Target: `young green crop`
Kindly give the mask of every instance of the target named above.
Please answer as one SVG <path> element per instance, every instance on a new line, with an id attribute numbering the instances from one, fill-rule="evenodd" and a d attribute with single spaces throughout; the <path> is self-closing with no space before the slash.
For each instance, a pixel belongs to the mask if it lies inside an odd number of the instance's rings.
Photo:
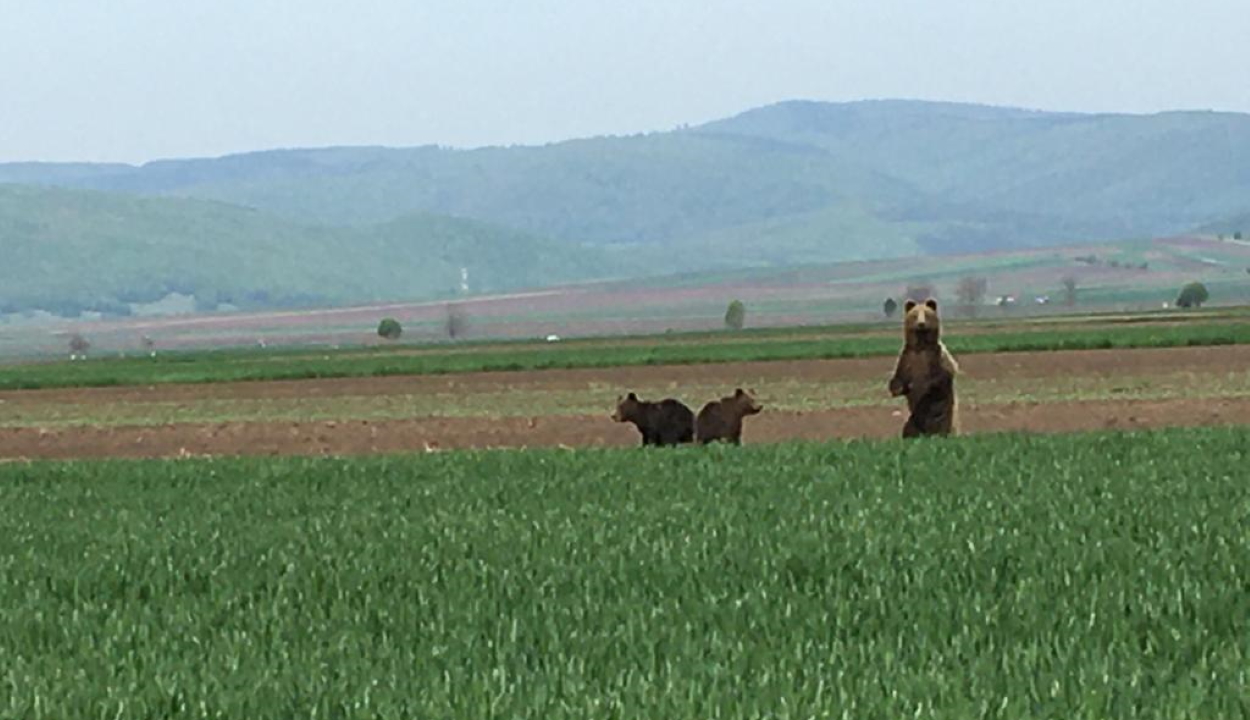
<path id="1" fill-rule="evenodd" d="M 143 717 L 894 718 L 1238 718 L 1250 711 L 1250 485 L 1245 480 L 1246 429 L 1079 436 L 978 436 L 958 440 L 657 450 L 472 452 L 361 459 L 204 460 L 10 465 L 0 468 L 0 678 L 0 717 Z"/>

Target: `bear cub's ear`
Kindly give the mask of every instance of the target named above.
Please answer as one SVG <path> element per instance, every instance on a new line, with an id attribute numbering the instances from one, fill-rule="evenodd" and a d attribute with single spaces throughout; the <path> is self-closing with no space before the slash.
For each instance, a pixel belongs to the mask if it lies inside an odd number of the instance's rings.
<path id="1" fill-rule="evenodd" d="M 909 299 L 905 303 L 904 308 L 905 312 L 909 312 L 916 307 L 917 303 L 913 300 Z"/>
<path id="2" fill-rule="evenodd" d="M 739 398 L 745 395 L 744 389 L 740 388 L 736 388 L 734 396 Z"/>
<path id="3" fill-rule="evenodd" d="M 927 307 L 936 312 L 938 308 L 937 300 L 930 298 L 925 303 Z"/>
<path id="4" fill-rule="evenodd" d="M 627 399 L 632 401 L 636 401 L 637 397 L 635 393 L 633 392 L 629 392 L 627 396 Z"/>

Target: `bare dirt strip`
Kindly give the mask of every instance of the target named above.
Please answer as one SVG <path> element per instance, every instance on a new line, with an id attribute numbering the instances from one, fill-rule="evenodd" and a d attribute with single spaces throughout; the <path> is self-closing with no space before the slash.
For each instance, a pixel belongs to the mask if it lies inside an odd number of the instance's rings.
<path id="1" fill-rule="evenodd" d="M 195 455 L 334 455 L 493 447 L 570 447 L 625 446 L 639 442 L 634 428 L 610 422 L 606 406 L 602 414 L 514 417 L 420 417 L 366 420 L 219 422 L 143 426 L 0 427 L 0 459 L 151 457 Z M 310 397 L 345 398 L 421 392 L 496 393 L 503 389 L 603 392 L 604 386 L 623 391 L 634 386 L 681 387 L 683 383 L 720 384 L 728 391 L 744 381 L 757 383 L 793 379 L 836 382 L 859 381 L 884 387 L 893 363 L 888 357 L 850 360 L 721 364 L 698 366 L 623 368 L 429 376 L 7 392 L 0 394 L 0 409 L 58 402 L 88 408 L 94 403 L 193 401 L 206 398 L 237 399 Z M 970 433 L 1009 431 L 1052 432 L 1240 424 L 1250 424 L 1250 397 L 1183 398 L 965 404 L 961 411 L 963 429 Z M 980 379 L 1028 379 L 1043 387 L 1049 380 L 1074 376 L 1105 378 L 1112 385 L 1118 376 L 1187 373 L 1215 378 L 1250 367 L 1250 346 L 1148 350 L 981 354 L 959 358 L 965 374 Z M 896 436 L 902 423 L 901 403 L 887 405 L 796 411 L 767 411 L 746 421 L 744 442 L 760 443 L 797 439 L 880 438 Z"/>

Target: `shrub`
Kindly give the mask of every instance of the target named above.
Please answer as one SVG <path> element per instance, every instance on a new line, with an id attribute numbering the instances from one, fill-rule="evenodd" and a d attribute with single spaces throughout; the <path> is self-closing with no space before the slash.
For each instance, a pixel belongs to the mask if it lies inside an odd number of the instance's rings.
<path id="1" fill-rule="evenodd" d="M 1065 276 L 1062 281 L 1064 292 L 1065 305 L 1074 306 L 1077 301 L 1077 288 L 1078 286 L 1076 278 L 1072 276 Z"/>
<path id="2" fill-rule="evenodd" d="M 1209 293 L 1205 285 L 1199 282 L 1194 282 L 1186 285 L 1182 288 L 1175 304 L 1179 307 L 1184 308 L 1198 308 L 1209 299 Z"/>
<path id="3" fill-rule="evenodd" d="M 729 329 L 734 330 L 741 330 L 745 324 L 745 305 L 740 301 L 735 299 L 729 303 L 724 319 L 725 326 Z"/>
<path id="4" fill-rule="evenodd" d="M 402 334 L 402 326 L 396 319 L 387 317 L 379 323 L 377 330 L 377 334 L 381 337 L 388 340 L 397 340 Z"/>
<path id="5" fill-rule="evenodd" d="M 956 298 L 967 310 L 970 314 L 975 315 L 977 307 L 983 301 L 989 285 L 985 277 L 966 276 L 961 278 L 956 288 Z"/>
<path id="6" fill-rule="evenodd" d="M 931 298 L 937 298 L 936 289 L 933 284 L 927 281 L 917 281 L 908 285 L 904 294 L 905 299 L 912 300 L 919 303 L 922 303 Z"/>
<path id="7" fill-rule="evenodd" d="M 449 339 L 455 340 L 465 335 L 468 329 L 469 321 L 468 315 L 460 305 L 452 304 L 446 307 L 446 315 L 444 325 L 444 329 Z"/>
<path id="8" fill-rule="evenodd" d="M 74 333 L 70 338 L 69 343 L 69 347 L 72 357 L 80 356 L 85 357 L 90 347 L 90 342 L 79 333 Z"/>

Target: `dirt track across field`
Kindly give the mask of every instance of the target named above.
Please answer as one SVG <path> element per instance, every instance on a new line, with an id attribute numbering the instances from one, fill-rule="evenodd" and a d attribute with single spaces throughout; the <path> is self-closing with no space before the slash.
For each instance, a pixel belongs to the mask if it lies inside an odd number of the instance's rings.
<path id="1" fill-rule="evenodd" d="M 609 421 L 607 408 L 599 415 L 541 415 L 526 417 L 409 417 L 397 419 L 189 423 L 143 426 L 0 427 L 0 459 L 135 457 L 206 455 L 353 454 L 485 447 L 622 446 L 638 443 L 635 429 Z M 55 403 L 84 408 L 107 403 L 188 402 L 206 399 L 350 398 L 431 392 L 471 395 L 514 390 L 584 391 L 643 386 L 723 385 L 727 391 L 739 384 L 794 380 L 880 384 L 882 393 L 892 364 L 889 358 L 847 360 L 724 364 L 695 366 L 622 368 L 433 376 L 9 392 L 0 394 L 0 409 Z M 1051 402 L 965 403 L 960 411 L 965 432 L 1027 431 L 1050 432 L 1237 424 L 1250 424 L 1250 396 L 1213 398 L 1123 399 Z M 982 380 L 1024 380 L 1044 386 L 1048 380 L 1075 376 L 1105 378 L 1178 374 L 1220 378 L 1250 368 L 1250 346 L 1150 350 L 983 354 L 959 358 L 965 375 Z M 745 422 L 744 442 L 896 436 L 904 419 L 897 404 L 797 411 L 768 411 Z"/>

